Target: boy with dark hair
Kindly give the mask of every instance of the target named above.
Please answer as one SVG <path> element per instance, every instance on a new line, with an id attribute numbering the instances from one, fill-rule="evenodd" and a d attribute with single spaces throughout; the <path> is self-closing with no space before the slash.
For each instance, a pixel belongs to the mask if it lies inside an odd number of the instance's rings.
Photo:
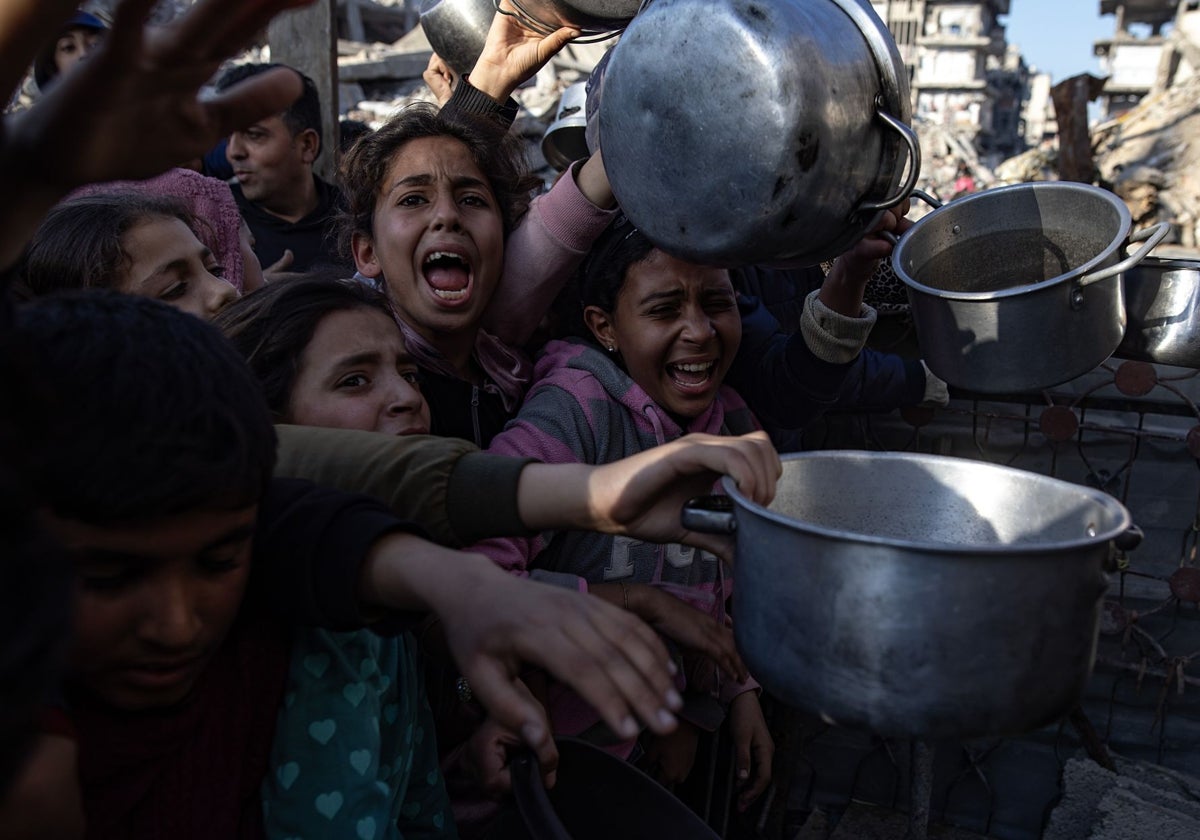
<path id="1" fill-rule="evenodd" d="M 322 119 L 317 87 L 311 78 L 290 67 L 302 79 L 302 96 L 286 110 L 229 135 L 225 153 L 237 183 L 231 185 L 240 209 L 255 239 L 254 250 L 266 271 L 306 272 L 316 267 L 332 265 L 351 270 L 354 264 L 340 254 L 330 228 L 342 202 L 339 190 L 313 173 L 313 164 L 322 152 Z M 218 92 L 285 64 L 239 64 L 226 70 L 215 83 Z"/>
<path id="2" fill-rule="evenodd" d="M 75 737 L 85 814 L 95 836 L 256 836 L 261 834 L 260 785 L 265 774 L 286 671 L 290 636 L 279 617 L 337 628 L 361 626 L 366 612 L 382 609 L 430 609 L 447 623 L 451 646 L 477 691 L 497 697 L 494 668 L 509 669 L 483 648 L 505 648 L 509 610 L 539 612 L 554 623 L 570 621 L 577 604 L 550 606 L 543 591 L 528 585 L 502 596 L 483 559 L 428 544 L 375 501 L 271 477 L 276 437 L 257 384 L 231 346 L 207 324 L 150 299 L 96 292 L 36 302 L 17 311 L 17 335 L 39 349 L 44 375 L 55 384 L 49 431 L 32 488 L 48 531 L 67 550 L 77 583 L 73 639 L 65 688 L 66 712 L 55 729 Z M 546 739 L 539 711 L 511 709 L 514 727 L 535 744 Z M 626 654 L 666 663 L 657 643 L 643 634 L 641 650 Z"/>

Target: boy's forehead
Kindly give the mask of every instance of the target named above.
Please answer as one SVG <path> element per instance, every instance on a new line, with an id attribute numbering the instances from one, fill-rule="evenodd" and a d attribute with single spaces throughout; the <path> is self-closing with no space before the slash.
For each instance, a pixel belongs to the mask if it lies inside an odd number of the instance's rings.
<path id="1" fill-rule="evenodd" d="M 218 510 L 208 509 L 148 519 L 144 521 L 105 525 L 90 523 L 45 512 L 40 516 L 44 527 L 65 549 L 74 553 L 101 552 L 107 554 L 119 554 L 151 560 L 194 555 L 222 545 L 243 541 L 252 536 L 257 517 L 257 504 L 233 510 Z"/>

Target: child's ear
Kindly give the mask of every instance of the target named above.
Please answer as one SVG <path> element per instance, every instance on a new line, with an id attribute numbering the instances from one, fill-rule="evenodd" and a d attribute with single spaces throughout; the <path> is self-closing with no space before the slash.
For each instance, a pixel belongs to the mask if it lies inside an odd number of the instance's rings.
<path id="1" fill-rule="evenodd" d="M 596 305 L 590 305 L 584 308 L 584 321 L 595 338 L 607 351 L 612 352 L 618 351 L 614 326 L 610 314 Z"/>
<path id="2" fill-rule="evenodd" d="M 372 238 L 360 232 L 352 234 L 351 249 L 358 272 L 367 277 L 374 279 L 381 276 L 382 270 L 377 261 Z"/>

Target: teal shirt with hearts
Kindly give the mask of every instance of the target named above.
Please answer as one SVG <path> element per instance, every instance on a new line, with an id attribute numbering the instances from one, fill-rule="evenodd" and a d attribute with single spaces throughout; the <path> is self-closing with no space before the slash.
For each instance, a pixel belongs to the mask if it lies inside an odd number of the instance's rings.
<path id="1" fill-rule="evenodd" d="M 432 717 L 426 697 L 414 638 L 408 633 L 386 638 L 365 630 L 350 633 L 298 628 L 294 640 L 286 691 L 277 721 L 270 770 L 262 788 L 265 834 L 272 840 L 331 837 L 364 840 L 413 840 L 417 838 L 457 838 L 445 786 L 438 764 Z"/>

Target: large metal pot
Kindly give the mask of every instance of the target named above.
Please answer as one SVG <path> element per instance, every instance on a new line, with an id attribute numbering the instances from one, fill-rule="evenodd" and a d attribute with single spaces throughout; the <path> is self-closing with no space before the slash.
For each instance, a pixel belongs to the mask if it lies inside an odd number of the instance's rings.
<path id="1" fill-rule="evenodd" d="M 828 721 L 881 733 L 930 739 L 1018 733 L 1034 729 L 1066 713 L 1078 700 L 1091 669 L 1106 578 L 1103 569 L 1115 539 L 1134 546 L 1138 535 L 1124 506 L 1103 492 L 1028 472 L 965 459 L 907 453 L 822 451 L 785 455 L 776 497 L 768 509 L 745 498 L 729 478 L 722 483 L 732 502 L 737 544 L 732 616 L 737 645 L 751 673 L 775 695 Z M 686 508 L 684 525 L 708 529 L 710 513 Z"/>
<path id="2" fill-rule="evenodd" d="M 1131 217 L 1121 198 L 1106 190 L 1070 181 L 1013 185 L 976 193 L 946 204 L 918 221 L 899 241 L 891 257 L 894 271 L 906 285 L 922 354 L 931 371 L 951 385 L 987 393 L 1010 393 L 1051 387 L 1086 373 L 1113 353 L 1125 332 L 1125 312 L 1120 275 L 1139 263 L 1170 230 L 1166 223 L 1130 237 Z M 1122 256 L 1128 242 L 1148 240 L 1135 254 Z"/>
<path id="3" fill-rule="evenodd" d="M 1200 261 L 1148 257 L 1123 274 L 1127 324 L 1124 336 L 1114 355 L 1127 359 L 1195 368 L 1200 368 Z"/>
<path id="4" fill-rule="evenodd" d="M 911 191 L 920 167 L 917 140 L 907 123 L 910 113 L 907 73 L 888 30 L 867 4 L 852 0 L 654 0 L 630 24 L 611 54 L 599 107 L 599 137 L 613 191 L 629 219 L 663 250 L 688 261 L 718 265 L 761 263 L 813 264 L 846 251 L 876 224 L 886 209 L 902 202 Z"/>
<path id="5" fill-rule="evenodd" d="M 487 35 L 496 12 L 493 0 L 423 0 L 420 9 L 420 23 L 433 50 L 459 75 L 470 74 L 484 48 Z"/>

